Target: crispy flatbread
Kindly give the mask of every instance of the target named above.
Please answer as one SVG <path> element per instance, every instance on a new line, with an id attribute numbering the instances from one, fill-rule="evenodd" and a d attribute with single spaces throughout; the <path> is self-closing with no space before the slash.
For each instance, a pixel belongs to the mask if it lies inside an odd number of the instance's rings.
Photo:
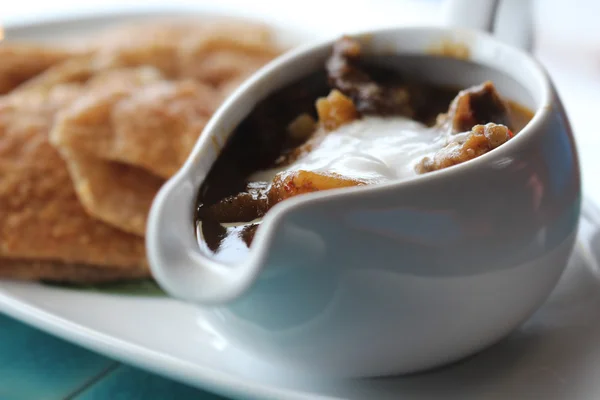
<path id="1" fill-rule="evenodd" d="M 67 49 L 62 49 L 39 45 L 26 43 L 0 43 L 0 94 L 6 94 L 26 81 L 56 64 L 62 62 L 75 54 Z"/>
<path id="2" fill-rule="evenodd" d="M 183 39 L 178 50 L 179 64 L 179 77 L 192 78 L 219 88 L 225 86 L 227 90 L 227 94 L 231 90 L 232 82 L 240 83 L 257 70 L 280 54 L 282 50 L 275 42 L 272 31 L 263 25 L 253 24 L 220 23 L 207 25 L 203 31 L 197 31 Z"/>
<path id="3" fill-rule="evenodd" d="M 262 25 L 232 20 L 151 22 L 114 28 L 67 51 L 38 46 L 22 47 L 0 45 L 0 94 L 10 91 L 10 95 L 0 97 L 0 255 L 0 276 L 19 279 L 45 279 L 70 282 L 99 282 L 149 276 L 143 238 L 149 206 L 160 185 L 178 169 L 187 157 L 207 121 L 221 101 L 249 75 L 283 51 L 275 42 L 269 29 Z"/>
<path id="4" fill-rule="evenodd" d="M 61 153 L 68 166 L 69 171 L 79 199 L 89 215 L 123 230 L 144 237 L 147 218 L 153 199 L 164 182 L 164 180 L 142 169 L 120 163 L 104 160 L 81 153 L 74 152 L 68 149 L 61 149 Z"/>
<path id="5" fill-rule="evenodd" d="M 99 68 L 95 58 L 91 53 L 72 57 L 47 69 L 42 73 L 24 83 L 15 89 L 11 94 L 29 96 L 36 93 L 46 96 L 47 92 L 59 85 L 70 84 L 81 85 L 85 84 L 97 90 L 111 90 L 122 85 L 126 87 L 164 79 L 163 75 L 160 70 L 152 66 L 139 65 L 134 74 L 131 73 L 132 68 L 119 66 L 114 66 L 110 68 Z"/>
<path id="6" fill-rule="evenodd" d="M 169 23 L 165 22 L 129 24 L 122 26 L 117 26 L 100 33 L 89 42 L 87 46 L 95 51 L 96 66 L 100 69 L 110 68 L 115 66 L 132 67 L 143 65 L 150 65 L 156 67 L 168 78 L 176 78 L 179 74 L 179 68 L 178 49 L 183 38 L 200 29 L 197 24 L 187 23 L 179 23 L 173 22 Z"/>
<path id="7" fill-rule="evenodd" d="M 245 80 L 249 75 L 280 54 L 284 50 L 276 42 L 270 29 L 262 24 L 224 20 L 200 23 L 196 22 L 185 22 L 154 24 L 140 24 L 117 28 L 100 35 L 88 44 L 90 51 L 77 57 L 73 57 L 48 69 L 19 87 L 19 91 L 46 90 L 59 83 L 83 83 L 100 72 L 116 68 L 132 68 L 142 66 L 150 66 L 156 68 L 168 79 L 190 78 L 216 88 L 224 88 L 219 98 L 224 99 L 237 85 Z"/>
<path id="8" fill-rule="evenodd" d="M 55 85 L 71 83 L 77 84 L 85 82 L 92 77 L 94 72 L 93 65 L 93 56 L 89 54 L 72 57 L 67 59 L 62 62 L 55 64 L 36 76 L 17 87 L 12 93 L 15 94 L 22 94 L 27 95 L 34 92 L 40 93 L 49 92 Z"/>
<path id="9" fill-rule="evenodd" d="M 54 128 L 51 133 L 51 141 L 66 161 L 79 198 L 89 214 L 125 231 L 143 236 L 145 232 L 146 219 L 153 199 L 163 182 L 180 168 L 187 157 L 217 103 L 217 96 L 213 88 L 191 81 L 169 82 L 165 81 L 134 85 L 129 78 L 130 85 L 93 85 L 91 80 L 84 94 L 58 114 Z M 129 73 L 135 76 L 139 69 L 131 69 Z M 127 79 L 124 70 L 120 77 Z"/>
<path id="10" fill-rule="evenodd" d="M 114 271 L 114 276 L 131 276 L 130 270 L 146 269 L 148 273 L 143 239 L 121 231 L 91 217 L 85 211 L 78 199 L 64 161 L 48 140 L 48 134 L 57 110 L 73 101 L 80 94 L 78 86 L 56 87 L 44 96 L 37 94 L 17 97 L 7 96 L 0 98 L 0 210 L 0 257 L 5 265 L 3 275 L 10 276 L 10 265 L 17 265 L 17 262 L 34 261 L 68 265 L 83 264 Z M 20 268 L 14 270 L 15 275 L 21 275 Z"/>
<path id="11" fill-rule="evenodd" d="M 122 269 L 109 268 L 90 265 L 78 264 L 70 264 L 52 261 L 0 259 L 0 279 L 29 280 L 42 280 L 56 282 L 82 284 L 92 284 L 148 278 L 148 270 L 145 266 Z"/>
<path id="12" fill-rule="evenodd" d="M 176 21 L 165 20 L 114 27 L 93 39 L 89 46 L 96 49 L 98 64 L 104 67 L 117 65 L 133 67 L 144 64 L 157 67 L 169 78 L 193 77 L 203 81 L 212 79 L 202 72 L 206 70 L 213 75 L 224 66 L 223 76 L 231 75 L 231 71 L 247 71 L 258 63 L 254 58 L 271 59 L 282 52 L 275 40 L 271 29 L 263 24 L 228 18 L 207 20 L 198 19 L 180 19 Z M 244 61 L 249 61 L 251 65 L 243 65 Z"/>
<path id="13" fill-rule="evenodd" d="M 126 88 L 120 87 L 100 92 L 94 89 L 88 91 L 79 99 L 59 114 L 51 136 L 52 143 L 59 148 L 67 148 L 74 152 L 87 154 L 102 159 L 120 162 L 143 168 L 165 179 L 171 177 L 181 166 L 188 156 L 208 120 L 218 105 L 217 93 L 208 86 L 187 80 L 174 82 L 164 81 Z"/>

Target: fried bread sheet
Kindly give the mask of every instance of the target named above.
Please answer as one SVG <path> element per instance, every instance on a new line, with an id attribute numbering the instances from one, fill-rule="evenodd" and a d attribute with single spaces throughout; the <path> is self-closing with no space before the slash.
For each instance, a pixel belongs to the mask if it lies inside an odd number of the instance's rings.
<path id="1" fill-rule="evenodd" d="M 54 147 L 49 142 L 49 134 L 56 112 L 79 97 L 81 88 L 75 85 L 57 87 L 43 95 L 37 93 L 27 96 L 5 96 L 0 99 L 0 210 L 0 258 L 3 264 L 3 276 L 14 277 L 24 276 L 20 269 L 25 262 L 52 264 L 56 266 L 81 264 L 109 270 L 113 277 L 130 276 L 130 270 L 144 270 L 148 273 L 143 239 L 114 228 L 88 215 L 77 197 L 66 164 Z M 77 281 L 77 277 L 73 276 L 71 281 Z M 11 269 L 18 264 L 22 266 Z"/>
<path id="2" fill-rule="evenodd" d="M 82 95 L 59 113 L 51 133 L 51 141 L 66 161 L 79 198 L 89 214 L 127 232 L 144 236 L 146 221 L 152 201 L 165 179 L 173 175 L 183 164 L 210 116 L 218 104 L 215 91 L 208 86 L 189 80 L 171 81 L 159 80 L 148 82 L 139 79 L 140 85 L 130 84 L 114 85 L 109 89 L 104 85 L 88 84 Z M 132 81 L 141 69 L 131 69 Z"/>
<path id="3" fill-rule="evenodd" d="M 29 43 L 13 43 L 1 42 L 0 47 L 0 94 L 6 94 L 31 78 L 41 73 L 54 65 L 61 63 L 78 53 L 68 49 L 45 46 Z"/>
<path id="4" fill-rule="evenodd" d="M 225 98 L 251 74 L 285 50 L 277 45 L 271 30 L 262 24 L 226 19 L 201 20 L 175 20 L 125 24 L 87 38 L 75 38 L 65 48 L 23 43 L 0 44 L 0 150 L 0 278 L 39 279 L 86 283 L 149 277 L 143 238 L 150 205 L 160 186 L 182 166 L 210 117 Z"/>

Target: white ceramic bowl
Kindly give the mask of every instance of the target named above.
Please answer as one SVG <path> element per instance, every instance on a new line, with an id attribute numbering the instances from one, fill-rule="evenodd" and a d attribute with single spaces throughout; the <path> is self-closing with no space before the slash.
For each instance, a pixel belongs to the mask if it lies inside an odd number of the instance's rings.
<path id="1" fill-rule="evenodd" d="M 209 308 L 222 335 L 252 351 L 313 373 L 355 377 L 414 372 L 458 360 L 499 340 L 532 314 L 553 289 L 572 250 L 580 211 L 580 174 L 575 144 L 563 108 L 545 71 L 532 57 L 483 33 L 467 30 L 435 28 L 400 28 L 360 34 L 365 55 L 391 54 L 421 56 L 408 58 L 398 68 L 436 82 L 468 86 L 491 78 L 503 95 L 535 110 L 535 117 L 514 139 L 485 155 L 453 167 L 400 182 L 319 192 L 286 200 L 269 211 L 256 234 L 248 259 L 238 265 L 221 265 L 199 250 L 193 224 L 196 193 L 218 155 L 213 141 L 222 143 L 263 97 L 322 67 L 333 43 L 329 41 L 301 48 L 282 56 L 252 77 L 214 115 L 182 170 L 163 186 L 152 207 L 147 234 L 148 257 L 156 280 L 169 294 Z M 472 63 L 428 57 L 430 46 L 446 41 L 456 41 L 468 46 Z"/>

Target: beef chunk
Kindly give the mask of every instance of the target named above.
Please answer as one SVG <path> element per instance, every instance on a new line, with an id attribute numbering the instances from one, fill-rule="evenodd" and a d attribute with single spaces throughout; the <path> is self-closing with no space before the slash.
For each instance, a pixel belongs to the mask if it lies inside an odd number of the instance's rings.
<path id="1" fill-rule="evenodd" d="M 326 63 L 326 69 L 330 85 L 352 99 L 358 112 L 362 114 L 395 115 L 413 116 L 414 112 L 410 104 L 409 91 L 402 87 L 384 87 L 375 82 L 359 65 L 359 60 L 361 52 L 360 44 L 355 40 L 348 37 L 343 37 L 334 44 L 332 54 Z"/>
<path id="2" fill-rule="evenodd" d="M 438 120 L 438 125 L 446 129 L 453 134 L 469 131 L 476 125 L 492 122 L 511 127 L 509 107 L 501 98 L 492 82 L 486 80 L 483 84 L 471 87 L 460 92 L 452 102 L 447 114 L 442 114 Z"/>
<path id="3" fill-rule="evenodd" d="M 432 159 L 428 157 L 424 158 L 415 168 L 416 172 L 420 174 L 442 169 L 465 162 L 480 156 L 505 143 L 513 136 L 505 125 L 500 125 L 492 123 L 484 125 L 476 125 L 468 132 L 455 136 L 453 140 L 437 152 Z"/>

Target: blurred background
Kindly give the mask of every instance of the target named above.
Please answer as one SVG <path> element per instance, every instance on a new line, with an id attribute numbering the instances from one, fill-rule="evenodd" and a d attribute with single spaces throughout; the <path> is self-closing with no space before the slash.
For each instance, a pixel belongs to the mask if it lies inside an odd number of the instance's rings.
<path id="1" fill-rule="evenodd" d="M 0 22 L 5 26 L 28 24 L 43 19 L 53 19 L 69 16 L 99 14 L 120 10 L 181 10 L 210 10 L 238 16 L 257 17 L 271 23 L 282 24 L 295 29 L 308 30 L 325 35 L 332 35 L 349 30 L 381 26 L 435 24 L 443 23 L 442 11 L 444 0 L 354 0 L 350 1 L 328 0 L 303 0 L 299 3 L 279 0 L 212 0 L 125 0 L 55 0 L 48 2 L 37 0 L 3 0 L 0 12 Z M 535 54 L 547 68 L 554 79 L 571 119 L 578 141 L 583 166 L 586 190 L 595 200 L 600 201 L 600 180 L 594 179 L 595 171 L 600 170 L 600 157 L 596 155 L 600 142 L 600 123 L 595 121 L 600 112 L 600 12 L 600 2 L 596 0 L 533 0 L 533 28 L 535 39 Z"/>

